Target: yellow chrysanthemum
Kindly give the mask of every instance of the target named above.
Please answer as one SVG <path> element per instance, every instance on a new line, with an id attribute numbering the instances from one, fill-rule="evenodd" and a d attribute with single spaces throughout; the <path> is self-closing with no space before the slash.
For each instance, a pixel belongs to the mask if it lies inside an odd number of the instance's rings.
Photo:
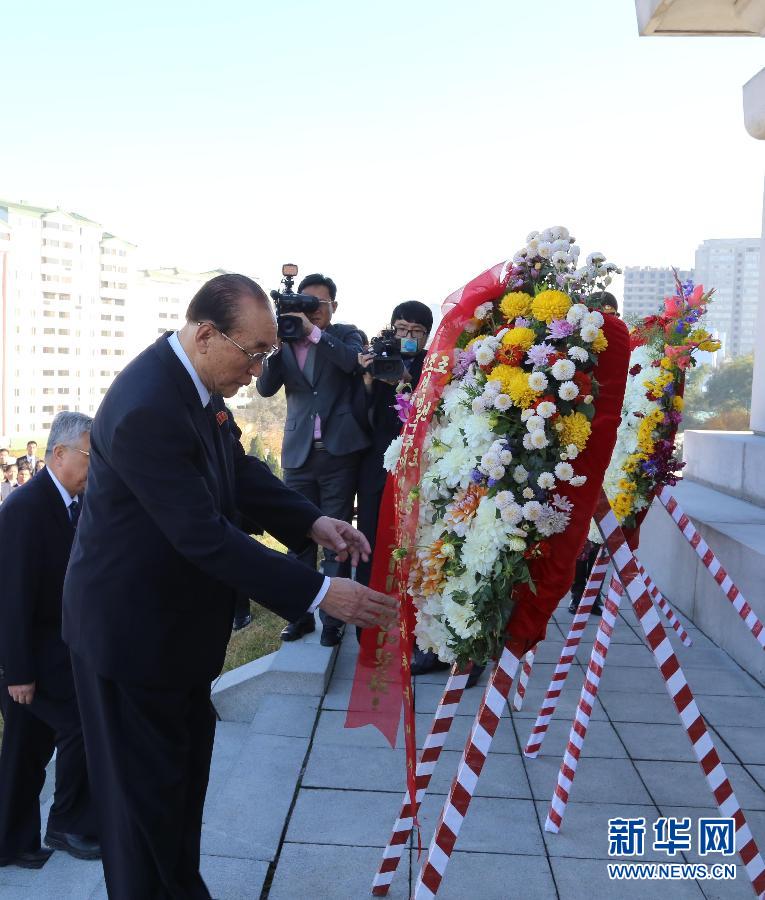
<path id="1" fill-rule="evenodd" d="M 499 304 L 499 308 L 504 317 L 509 321 L 511 321 L 518 317 L 526 317 L 530 312 L 533 297 L 525 292 L 510 292 L 503 297 Z"/>
<path id="2" fill-rule="evenodd" d="M 637 471 L 640 465 L 647 457 L 640 453 L 629 455 L 624 463 L 622 468 L 625 473 L 631 474 Z"/>
<path id="3" fill-rule="evenodd" d="M 670 358 L 665 356 L 660 361 L 660 365 L 662 369 L 671 370 L 674 366 L 674 364 Z"/>
<path id="4" fill-rule="evenodd" d="M 699 344 L 699 349 L 703 351 L 710 352 L 717 352 L 721 347 L 721 343 L 716 340 L 703 341 L 703 342 Z"/>
<path id="5" fill-rule="evenodd" d="M 684 399 L 679 396 L 674 396 L 672 399 L 672 406 L 675 411 L 682 411 L 684 407 Z"/>
<path id="6" fill-rule="evenodd" d="M 653 453 L 654 446 L 653 431 L 656 423 L 652 414 L 643 419 L 638 429 L 637 444 L 639 450 L 643 453 L 649 456 Z"/>
<path id="7" fill-rule="evenodd" d="M 549 324 L 553 319 L 564 319 L 571 306 L 571 300 L 567 294 L 561 291 L 549 289 L 541 291 L 533 300 L 531 311 L 533 316 L 537 319 L 544 321 Z"/>
<path id="8" fill-rule="evenodd" d="M 488 380 L 500 381 L 502 393 L 508 394 L 516 408 L 527 409 L 541 393 L 534 390 L 528 385 L 528 374 L 518 367 L 501 364 L 494 367 L 488 376 Z"/>
<path id="9" fill-rule="evenodd" d="M 598 333 L 597 336 L 591 345 L 592 350 L 597 353 L 600 353 L 608 347 L 608 342 L 602 329 L 598 329 Z"/>
<path id="10" fill-rule="evenodd" d="M 619 493 L 613 500 L 611 505 L 614 513 L 620 523 L 632 512 L 633 504 L 633 500 L 630 495 L 623 493 Z"/>
<path id="11" fill-rule="evenodd" d="M 633 482 L 628 479 L 621 479 L 619 482 L 619 487 L 622 492 L 629 494 L 635 493 L 637 490 L 637 485 Z"/>
<path id="12" fill-rule="evenodd" d="M 502 337 L 502 344 L 505 346 L 516 346 L 520 347 L 524 350 L 528 350 L 534 343 L 536 338 L 535 332 L 529 328 L 521 327 L 519 328 L 512 328 Z"/>
<path id="13" fill-rule="evenodd" d="M 591 432 L 591 425 L 589 420 L 581 413 L 577 412 L 573 412 L 568 415 L 561 417 L 560 424 L 562 424 L 562 428 L 560 432 L 560 441 L 562 445 L 574 444 L 580 452 L 584 449 L 589 439 Z"/>
<path id="14" fill-rule="evenodd" d="M 710 337 L 710 333 L 706 329 L 702 328 L 697 328 L 691 332 L 688 336 L 689 341 L 698 342 L 707 341 Z"/>

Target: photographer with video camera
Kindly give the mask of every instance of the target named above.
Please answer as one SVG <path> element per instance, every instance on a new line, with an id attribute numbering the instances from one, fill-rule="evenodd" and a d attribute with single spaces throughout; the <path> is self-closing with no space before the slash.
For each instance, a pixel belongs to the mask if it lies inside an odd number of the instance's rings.
<path id="1" fill-rule="evenodd" d="M 370 443 L 369 438 L 353 415 L 354 382 L 358 383 L 358 357 L 364 346 L 363 336 L 354 325 L 332 324 L 331 319 L 337 308 L 335 281 L 321 274 L 309 274 L 299 283 L 297 293 L 292 289 L 298 267 L 290 264 L 283 267 L 283 291 L 271 291 L 277 313 L 277 332 L 281 342 L 280 350 L 265 362 L 256 383 L 259 394 L 264 397 L 273 396 L 283 385 L 286 393 L 287 409 L 281 459 L 285 483 L 318 506 L 325 515 L 351 522 L 361 453 Z M 321 644 L 333 647 L 341 641 L 343 623 L 320 610 L 323 625 Z M 315 630 L 313 614 L 308 614 L 298 621 L 287 625 L 282 632 L 282 640 L 294 641 Z M 338 563 L 333 552 L 324 550 L 323 574 L 333 577 L 350 575 L 350 562 Z M 317 546 L 313 543 L 296 557 L 314 570 L 317 563 Z"/>
<path id="2" fill-rule="evenodd" d="M 403 423 L 396 409 L 397 395 L 411 393 L 419 382 L 425 357 L 425 347 L 433 322 L 432 312 L 425 304 L 418 301 L 407 301 L 396 306 L 391 316 L 391 326 L 371 341 L 371 347 L 359 355 L 359 364 L 364 370 L 364 384 L 367 397 L 368 419 L 371 427 L 372 443 L 362 456 L 357 492 L 358 502 L 358 528 L 369 540 L 373 551 L 380 505 L 387 474 L 383 465 L 384 454 L 391 442 L 400 434 Z M 356 580 L 365 585 L 370 582 L 371 559 L 357 567 Z"/>

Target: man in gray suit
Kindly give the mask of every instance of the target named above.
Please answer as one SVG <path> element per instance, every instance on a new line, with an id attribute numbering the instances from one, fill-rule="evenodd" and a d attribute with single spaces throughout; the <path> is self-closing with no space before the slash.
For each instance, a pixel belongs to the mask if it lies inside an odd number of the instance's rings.
<path id="1" fill-rule="evenodd" d="M 282 451 L 282 465 L 285 483 L 313 502 L 326 515 L 346 521 L 351 519 L 361 451 L 370 445 L 370 440 L 352 413 L 354 387 L 359 378 L 357 362 L 364 343 L 361 333 L 352 325 L 330 324 L 336 308 L 336 286 L 333 279 L 314 273 L 301 281 L 297 291 L 316 297 L 320 301 L 318 309 L 307 316 L 303 313 L 292 313 L 302 320 L 304 337 L 301 341 L 284 344 L 279 352 L 266 361 L 256 389 L 264 397 L 272 396 L 284 385 L 287 399 L 287 410 Z M 340 642 L 342 622 L 320 611 L 323 624 L 321 644 L 332 647 Z M 286 626 L 282 633 L 282 640 L 295 640 L 314 630 L 313 614 L 308 614 L 299 621 Z M 350 575 L 349 563 L 337 563 L 332 552 L 325 550 L 324 574 L 333 577 Z M 313 543 L 297 557 L 311 567 L 316 568 L 317 546 Z"/>

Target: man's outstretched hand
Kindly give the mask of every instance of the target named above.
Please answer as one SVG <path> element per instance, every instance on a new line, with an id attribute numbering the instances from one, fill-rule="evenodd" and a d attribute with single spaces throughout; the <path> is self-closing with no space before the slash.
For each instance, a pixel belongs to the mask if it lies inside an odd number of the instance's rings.
<path id="1" fill-rule="evenodd" d="M 317 544 L 336 553 L 338 561 L 343 562 L 350 557 L 352 566 L 357 566 L 360 559 L 367 561 L 371 552 L 368 540 L 361 532 L 353 528 L 349 523 L 323 515 L 315 521 L 308 535 Z"/>
<path id="2" fill-rule="evenodd" d="M 346 578 L 332 578 L 327 592 L 319 607 L 329 615 L 351 624 L 365 628 L 380 626 L 387 629 L 396 621 L 398 612 L 398 604 L 395 598 L 378 592 Z"/>

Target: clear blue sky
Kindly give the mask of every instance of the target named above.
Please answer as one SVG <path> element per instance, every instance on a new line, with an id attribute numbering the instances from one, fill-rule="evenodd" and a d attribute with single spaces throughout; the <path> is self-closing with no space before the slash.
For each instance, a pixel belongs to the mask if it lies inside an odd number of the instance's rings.
<path id="1" fill-rule="evenodd" d="M 345 317 L 373 329 L 402 296 L 438 301 L 483 268 L 514 253 L 529 230 L 562 223 L 574 231 L 585 252 L 598 248 L 620 264 L 690 265 L 694 248 L 703 238 L 760 234 L 765 145 L 748 137 L 743 127 L 741 85 L 763 66 L 763 40 L 638 38 L 633 0 L 549 0 L 539 3 L 499 0 L 390 2 L 208 2 L 56 3 L 8 4 L 2 22 L 3 107 L 0 116 L 0 196 L 76 210 L 140 245 L 144 263 L 204 268 L 220 266 L 249 272 L 274 287 L 282 261 L 297 261 L 303 272 L 322 268 L 337 279 Z"/>

